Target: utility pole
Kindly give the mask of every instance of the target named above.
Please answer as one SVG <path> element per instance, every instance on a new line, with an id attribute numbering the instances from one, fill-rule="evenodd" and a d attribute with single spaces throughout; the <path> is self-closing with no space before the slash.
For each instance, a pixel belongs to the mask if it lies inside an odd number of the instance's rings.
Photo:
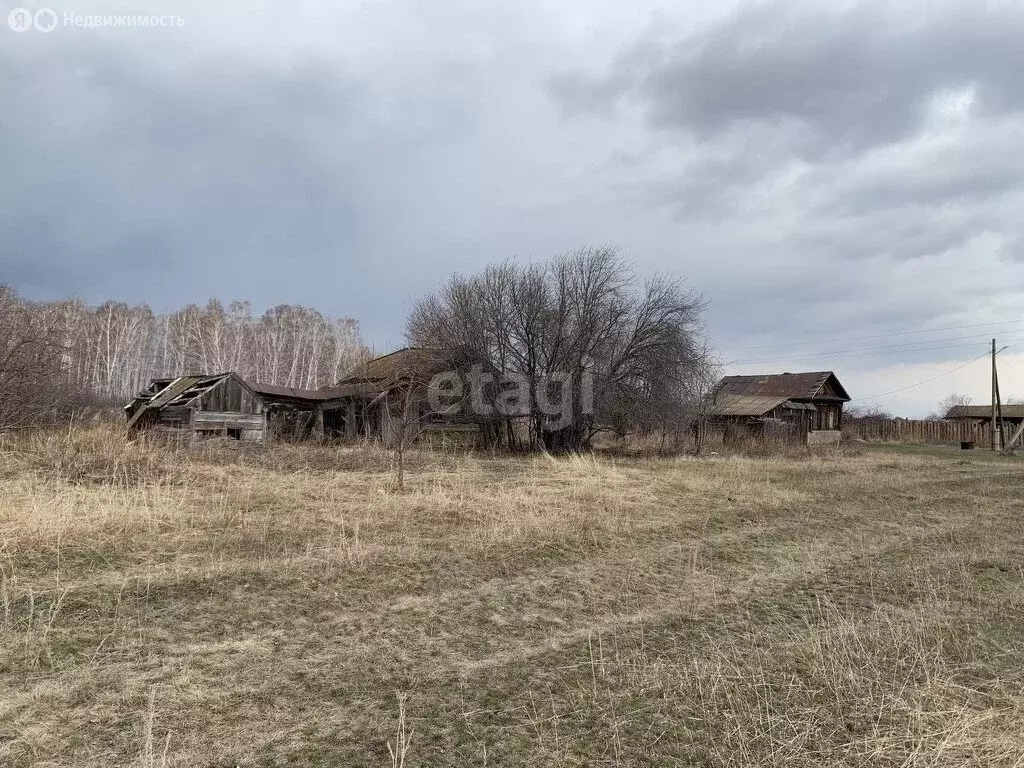
<path id="1" fill-rule="evenodd" d="M 993 451 L 997 450 L 997 433 L 998 435 L 998 450 L 1005 450 L 1006 446 L 1005 439 L 1005 431 L 1003 422 L 996 359 L 997 352 L 995 339 L 992 339 L 992 394 L 991 417 L 991 446 Z"/>
<path id="2" fill-rule="evenodd" d="M 988 436 L 989 446 L 992 451 L 995 451 L 995 339 L 992 339 L 992 384 L 990 394 L 992 398 L 992 413 L 988 415 L 991 417 L 988 426 Z"/>
<path id="3" fill-rule="evenodd" d="M 1006 442 L 1005 427 L 1002 414 L 1001 401 L 997 369 L 995 369 L 995 389 L 997 416 L 998 420 L 999 440 L 999 446 L 1002 451 L 1006 451 Z"/>

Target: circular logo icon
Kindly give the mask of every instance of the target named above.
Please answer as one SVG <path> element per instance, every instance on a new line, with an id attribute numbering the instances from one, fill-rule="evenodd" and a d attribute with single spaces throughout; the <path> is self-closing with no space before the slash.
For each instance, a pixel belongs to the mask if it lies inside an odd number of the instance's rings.
<path id="1" fill-rule="evenodd" d="M 42 32 L 51 32 L 57 25 L 57 14 L 52 10 L 47 8 L 43 8 L 35 12 L 34 19 L 34 24 L 37 29 Z"/>
<path id="2" fill-rule="evenodd" d="M 8 23 L 11 29 L 17 32 L 23 32 L 29 30 L 33 25 L 33 16 L 31 12 L 24 8 L 15 8 L 8 14 Z"/>

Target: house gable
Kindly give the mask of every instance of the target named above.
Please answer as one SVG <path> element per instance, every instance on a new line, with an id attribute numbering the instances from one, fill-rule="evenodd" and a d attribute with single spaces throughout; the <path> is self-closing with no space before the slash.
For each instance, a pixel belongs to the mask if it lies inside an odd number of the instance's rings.
<path id="1" fill-rule="evenodd" d="M 836 398 L 845 402 L 851 399 L 847 392 L 833 372 L 828 372 L 828 375 L 822 383 L 815 397 L 823 397 Z"/>

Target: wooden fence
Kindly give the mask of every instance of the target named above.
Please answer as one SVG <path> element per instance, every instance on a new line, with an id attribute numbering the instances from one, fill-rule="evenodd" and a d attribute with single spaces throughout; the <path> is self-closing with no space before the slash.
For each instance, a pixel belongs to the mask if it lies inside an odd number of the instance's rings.
<path id="1" fill-rule="evenodd" d="M 989 428 L 977 422 L 956 421 L 905 420 L 900 419 L 890 421 L 847 424 L 843 424 L 843 434 L 850 439 L 859 439 L 869 441 L 886 441 L 910 443 L 931 443 L 973 441 L 977 447 L 988 447 L 991 441 Z"/>

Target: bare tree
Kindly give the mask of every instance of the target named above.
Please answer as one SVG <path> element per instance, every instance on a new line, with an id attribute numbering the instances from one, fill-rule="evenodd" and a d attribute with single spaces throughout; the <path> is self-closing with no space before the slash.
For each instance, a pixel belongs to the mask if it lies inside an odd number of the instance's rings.
<path id="1" fill-rule="evenodd" d="M 660 438 L 660 451 L 678 451 L 688 438 L 692 438 L 694 452 L 700 455 L 707 435 L 707 426 L 714 404 L 711 394 L 719 376 L 719 367 L 713 363 L 710 352 L 705 349 L 685 378 L 667 382 L 665 389 L 653 393 L 653 411 L 649 414 L 647 423 L 653 423 Z"/>
<path id="2" fill-rule="evenodd" d="M 929 415 L 927 420 L 940 420 L 945 419 L 949 411 L 954 407 L 967 406 L 973 404 L 973 399 L 970 395 L 958 393 L 951 393 L 938 402 L 936 412 Z"/>
<path id="3" fill-rule="evenodd" d="M 10 288 L 0 285 L 0 427 L 21 426 L 55 422 L 67 417 L 80 403 L 80 399 L 64 369 L 66 348 L 64 344 L 65 335 L 59 321 L 59 315 L 42 312 L 40 306 L 24 301 Z"/>
<path id="4" fill-rule="evenodd" d="M 367 410 L 376 411 L 379 416 L 380 433 L 385 445 L 392 453 L 395 476 L 395 488 L 400 491 L 404 490 L 406 452 L 421 436 L 431 421 L 436 418 L 450 416 L 458 407 L 458 403 L 434 407 L 430 389 L 436 383 L 433 375 L 437 370 L 437 359 L 428 354 L 408 365 L 399 366 L 383 381 L 365 381 L 369 385 L 380 388 L 380 393 L 367 404 Z"/>
<path id="5" fill-rule="evenodd" d="M 492 394 L 501 395 L 507 385 L 525 382 L 524 398 L 514 412 L 528 417 L 531 445 L 553 451 L 586 449 L 599 429 L 652 430 L 667 415 L 683 407 L 684 395 L 698 371 L 705 369 L 708 357 L 698 338 L 702 299 L 666 274 L 641 282 L 615 248 L 582 249 L 545 263 L 525 267 L 509 262 L 490 267 L 478 276 L 453 276 L 436 295 L 425 298 L 415 307 L 407 326 L 407 336 L 414 345 L 435 348 L 462 368 L 476 366 L 495 381 Z M 487 409 L 486 413 L 473 413 L 487 434 L 494 434 L 504 417 L 502 410 Z"/>
<path id="6" fill-rule="evenodd" d="M 407 379 L 397 387 L 383 393 L 371 403 L 370 407 L 380 407 L 384 418 L 383 431 L 384 443 L 392 450 L 395 475 L 395 490 L 404 491 L 406 450 L 420 437 L 426 415 L 420 405 L 426 400 L 421 383 L 411 379 Z"/>
<path id="7" fill-rule="evenodd" d="M 843 413 L 843 423 L 858 424 L 879 423 L 893 420 L 894 416 L 879 403 L 874 401 L 852 403 L 845 405 Z"/>

